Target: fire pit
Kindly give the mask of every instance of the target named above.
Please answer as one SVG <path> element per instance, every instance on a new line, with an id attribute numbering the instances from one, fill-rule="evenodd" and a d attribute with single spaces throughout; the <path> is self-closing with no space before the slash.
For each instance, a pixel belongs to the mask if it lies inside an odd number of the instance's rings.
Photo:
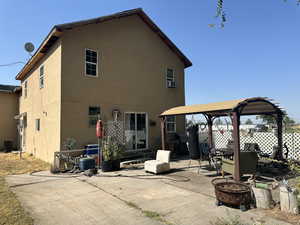
<path id="1" fill-rule="evenodd" d="M 215 188 L 216 201 L 216 205 L 219 206 L 223 204 L 238 207 L 243 211 L 245 211 L 250 208 L 251 200 L 252 202 L 251 193 L 251 189 L 247 185 L 240 183 L 236 182 L 233 180 L 226 179 L 222 178 L 217 178 L 211 181 Z"/>

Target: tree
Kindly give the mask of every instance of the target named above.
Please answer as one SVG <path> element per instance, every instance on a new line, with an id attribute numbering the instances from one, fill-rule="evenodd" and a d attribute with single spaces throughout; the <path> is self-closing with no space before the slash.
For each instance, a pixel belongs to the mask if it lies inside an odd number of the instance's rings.
<path id="1" fill-rule="evenodd" d="M 272 125 L 276 124 L 276 120 L 274 116 L 268 115 L 260 115 L 256 116 L 256 119 L 261 120 L 263 120 L 261 121 L 265 124 Z"/>
<path id="2" fill-rule="evenodd" d="M 285 130 L 288 130 L 292 128 L 292 126 L 294 126 L 296 124 L 294 120 L 291 118 L 287 116 L 284 116 L 283 121 L 283 125 L 284 123 Z"/>
<path id="3" fill-rule="evenodd" d="M 224 124 L 222 120 L 219 118 L 217 120 L 216 118 L 215 125 L 223 125 Z"/>
<path id="4" fill-rule="evenodd" d="M 274 125 L 276 124 L 276 120 L 274 116 L 268 115 L 260 115 L 255 118 L 257 119 L 261 119 L 263 123 L 270 125 Z M 283 123 L 284 127 L 286 130 L 290 128 L 294 125 L 296 124 L 295 120 L 294 120 L 287 115 L 284 115 L 283 119 Z"/>
<path id="5" fill-rule="evenodd" d="M 186 119 L 186 129 L 187 129 L 194 125 L 193 121 L 188 119 Z"/>
<path id="6" fill-rule="evenodd" d="M 252 125 L 253 123 L 251 119 L 247 119 L 245 123 L 247 125 Z"/>
<path id="7" fill-rule="evenodd" d="M 221 28 L 223 28 L 226 21 L 227 21 L 227 17 L 224 9 L 224 0 L 217 0 L 217 7 L 216 14 L 216 18 L 219 18 L 220 20 L 220 24 Z M 299 7 L 300 4 L 300 0 L 294 0 Z M 211 27 L 214 27 L 214 24 L 210 24 Z M 285 2 L 287 2 L 287 0 L 282 0 Z"/>

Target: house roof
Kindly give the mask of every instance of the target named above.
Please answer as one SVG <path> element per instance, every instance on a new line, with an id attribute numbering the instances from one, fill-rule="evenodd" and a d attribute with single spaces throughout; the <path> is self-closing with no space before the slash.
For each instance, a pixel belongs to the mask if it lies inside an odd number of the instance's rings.
<path id="1" fill-rule="evenodd" d="M 138 15 L 150 28 L 154 32 L 161 38 L 164 42 L 180 59 L 184 64 L 185 68 L 189 67 L 193 64 L 191 62 L 178 48 L 160 29 L 146 14 L 141 8 L 134 9 L 125 11 L 113 14 L 92 19 L 84 20 L 75 22 L 56 25 L 52 28 L 50 32 L 46 37 L 37 50 L 31 58 L 17 75 L 16 78 L 17 80 L 21 80 L 34 66 L 46 53 L 49 49 L 60 37 L 65 30 L 69 30 L 74 28 L 91 24 L 99 23 L 110 20 L 129 16 L 134 15 Z"/>
<path id="2" fill-rule="evenodd" d="M 0 92 L 2 92 L 13 93 L 16 89 L 20 87 L 21 86 L 7 85 L 0 84 Z"/>
<path id="3" fill-rule="evenodd" d="M 174 107 L 163 112 L 160 116 L 182 115 L 195 114 L 200 114 L 200 113 L 213 116 L 225 116 L 232 111 L 239 110 L 241 115 L 245 115 L 268 114 L 274 114 L 279 112 L 283 113 L 279 107 L 273 103 L 272 103 L 270 99 L 261 97 L 255 97 L 253 98 L 246 98 L 242 99 L 225 101 L 206 104 L 200 104 L 185 106 Z"/>

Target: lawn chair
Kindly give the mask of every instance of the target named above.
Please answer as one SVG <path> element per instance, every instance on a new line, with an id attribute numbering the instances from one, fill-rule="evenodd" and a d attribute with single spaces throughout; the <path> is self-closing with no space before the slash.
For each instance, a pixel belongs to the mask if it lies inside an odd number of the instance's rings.
<path id="1" fill-rule="evenodd" d="M 169 171 L 170 169 L 170 153 L 172 152 L 165 150 L 158 150 L 156 156 L 156 160 L 149 160 L 144 163 L 144 169 L 146 172 L 150 172 L 156 174 L 157 174 Z"/>
<path id="2" fill-rule="evenodd" d="M 240 155 L 240 171 L 241 175 L 246 174 L 250 174 L 254 175 L 256 173 L 258 162 L 258 156 L 256 152 L 241 152 Z M 230 174 L 234 174 L 234 160 L 222 158 L 222 172 L 223 178 L 225 172 Z"/>

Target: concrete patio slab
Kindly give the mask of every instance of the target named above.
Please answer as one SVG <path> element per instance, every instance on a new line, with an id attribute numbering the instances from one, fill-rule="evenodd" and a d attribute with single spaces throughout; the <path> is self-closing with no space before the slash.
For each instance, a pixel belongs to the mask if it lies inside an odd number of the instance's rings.
<path id="1" fill-rule="evenodd" d="M 63 178 L 39 177 L 27 175 L 7 176 L 7 180 L 13 191 L 17 194 L 18 198 L 26 209 L 31 213 L 37 225 L 86 225 L 127 224 L 138 224 L 157 225 L 161 223 L 145 216 L 139 211 L 129 206 L 122 201 L 98 189 L 75 178 Z M 46 176 L 51 175 L 47 172 L 43 172 L 36 175 Z"/>
<path id="2" fill-rule="evenodd" d="M 63 175 L 54 176 L 46 172 L 38 173 L 34 176 L 26 175 L 8 176 L 7 180 L 13 191 L 15 191 L 23 204 L 32 214 L 37 224 L 45 225 L 56 224 L 127 224 L 150 224 L 197 225 L 205 225 L 215 221 L 217 217 L 239 216 L 241 220 L 252 224 L 253 221 L 271 225 L 285 225 L 289 223 L 267 217 L 262 210 L 253 209 L 245 212 L 223 206 L 219 207 L 215 206 L 214 190 L 210 182 L 215 176 L 215 172 L 202 170 L 197 175 L 196 161 L 191 168 L 186 167 L 187 161 L 172 162 L 172 168 L 177 168 L 175 172 L 158 176 L 147 174 L 140 167 L 108 173 L 101 173 L 97 176 L 91 177 L 81 176 L 70 178 L 64 177 L 60 179 Z M 150 211 L 160 216 L 160 220 L 145 215 L 144 211 Z"/>

